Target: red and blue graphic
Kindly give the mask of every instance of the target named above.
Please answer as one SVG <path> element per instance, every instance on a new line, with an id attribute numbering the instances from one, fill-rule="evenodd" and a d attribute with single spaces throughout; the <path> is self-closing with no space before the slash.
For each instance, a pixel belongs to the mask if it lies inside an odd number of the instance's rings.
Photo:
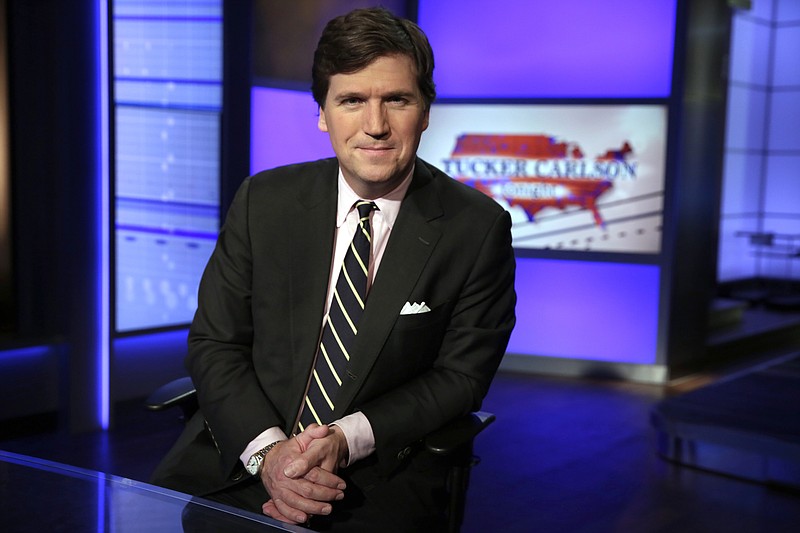
<path id="1" fill-rule="evenodd" d="M 598 205 L 598 199 L 614 188 L 615 180 L 636 180 L 636 163 L 632 158 L 633 150 L 629 142 L 625 141 L 620 148 L 611 149 L 592 158 L 586 158 L 578 143 L 557 140 L 552 136 L 540 134 L 528 135 L 505 135 L 465 134 L 458 137 L 450 157 L 443 161 L 445 173 L 512 207 L 519 206 L 524 210 L 530 222 L 535 222 L 538 213 L 548 208 L 562 210 L 572 206 L 591 212 L 595 225 L 606 227 Z"/>

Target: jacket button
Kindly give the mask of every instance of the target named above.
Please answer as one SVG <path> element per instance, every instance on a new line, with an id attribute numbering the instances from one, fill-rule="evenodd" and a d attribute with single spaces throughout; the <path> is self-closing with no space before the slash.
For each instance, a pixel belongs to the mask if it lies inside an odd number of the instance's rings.
<path id="1" fill-rule="evenodd" d="M 232 478 L 232 480 L 237 482 L 244 478 L 245 472 L 244 470 L 239 470 Z"/>
<path id="2" fill-rule="evenodd" d="M 411 451 L 411 447 L 407 447 L 405 448 L 399 452 L 397 456 L 398 460 L 402 460 L 406 458 L 410 453 Z"/>

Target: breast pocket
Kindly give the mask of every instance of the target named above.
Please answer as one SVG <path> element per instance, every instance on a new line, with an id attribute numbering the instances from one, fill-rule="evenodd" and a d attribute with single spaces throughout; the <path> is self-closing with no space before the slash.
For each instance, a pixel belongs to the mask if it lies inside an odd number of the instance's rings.
<path id="1" fill-rule="evenodd" d="M 434 328 L 441 327 L 441 322 L 447 318 L 449 306 L 445 303 L 437 306 L 429 311 L 421 313 L 409 314 L 402 314 L 397 318 L 394 330 L 407 330 L 430 327 Z"/>
<path id="2" fill-rule="evenodd" d="M 409 315 L 399 315 L 376 364 L 383 370 L 391 374 L 393 379 L 402 382 L 419 374 L 430 368 L 438 355 L 449 320 L 450 309 L 448 305 L 441 305 L 428 312 Z"/>

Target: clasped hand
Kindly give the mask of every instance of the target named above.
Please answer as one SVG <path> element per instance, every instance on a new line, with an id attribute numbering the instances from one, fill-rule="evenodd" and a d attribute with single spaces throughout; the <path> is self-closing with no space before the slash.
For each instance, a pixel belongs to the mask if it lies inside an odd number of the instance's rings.
<path id="1" fill-rule="evenodd" d="M 347 454 L 347 444 L 344 435 L 337 427 L 321 426 L 312 423 L 305 431 L 289 440 L 277 444 L 265 457 L 261 473 L 261 479 L 271 498 L 261 507 L 264 514 L 281 521 L 297 524 L 305 523 L 311 515 L 328 515 L 332 510 L 331 502 L 341 500 L 344 496 L 345 482 L 336 475 L 339 465 Z"/>

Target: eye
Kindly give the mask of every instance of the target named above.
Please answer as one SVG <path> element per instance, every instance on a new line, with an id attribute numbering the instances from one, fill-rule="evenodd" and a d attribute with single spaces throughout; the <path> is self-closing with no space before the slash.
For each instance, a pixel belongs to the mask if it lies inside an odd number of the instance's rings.
<path id="1" fill-rule="evenodd" d="M 362 100 L 356 97 L 347 97 L 345 98 L 344 98 L 340 101 L 341 105 L 348 106 L 353 106 L 358 105 L 361 101 Z"/>

